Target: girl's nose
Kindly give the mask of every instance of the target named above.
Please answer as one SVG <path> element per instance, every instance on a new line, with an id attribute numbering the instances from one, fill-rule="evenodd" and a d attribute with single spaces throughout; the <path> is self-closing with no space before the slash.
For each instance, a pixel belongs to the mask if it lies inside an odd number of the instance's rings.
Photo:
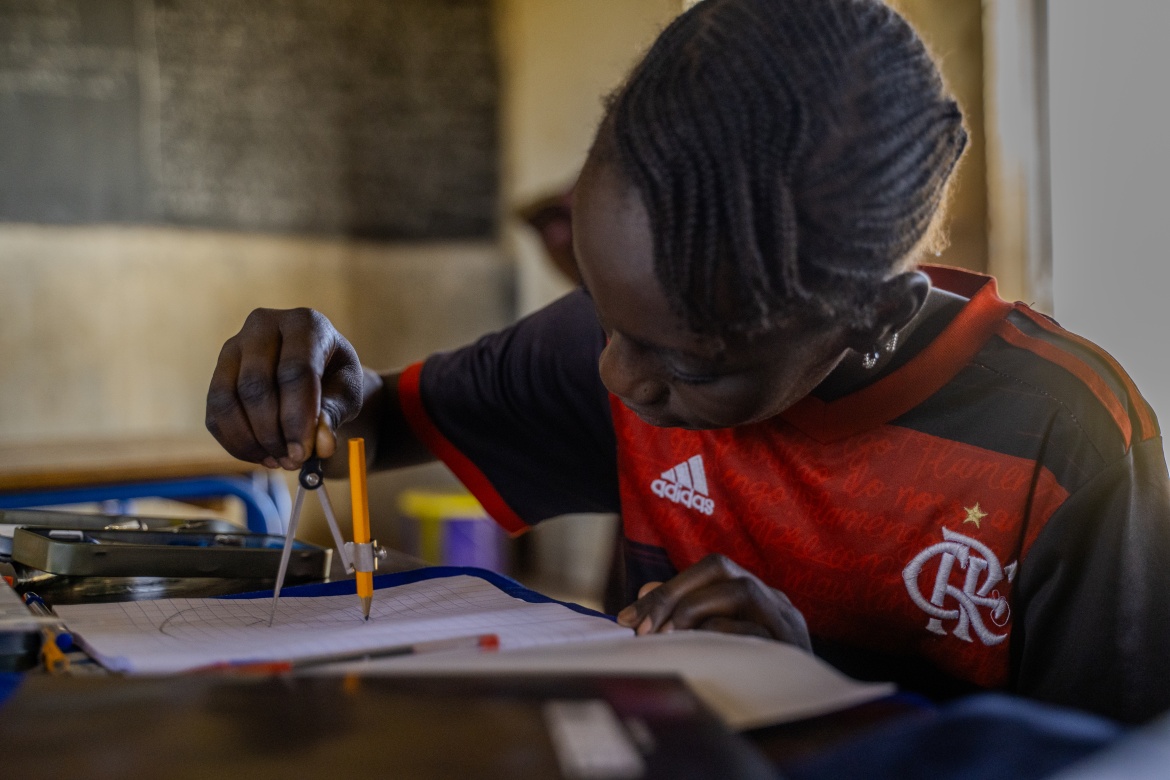
<path id="1" fill-rule="evenodd" d="M 634 406 L 652 406 L 664 402 L 668 394 L 668 385 L 663 381 L 661 369 L 655 357 L 646 350 L 632 343 L 615 332 L 611 336 L 599 358 L 599 370 L 603 383 L 610 392 Z"/>

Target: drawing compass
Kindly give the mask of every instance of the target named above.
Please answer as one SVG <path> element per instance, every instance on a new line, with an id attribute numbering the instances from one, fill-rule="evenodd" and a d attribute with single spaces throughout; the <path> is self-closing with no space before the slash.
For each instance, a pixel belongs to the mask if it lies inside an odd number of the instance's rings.
<path id="1" fill-rule="evenodd" d="M 289 559 L 296 536 L 296 525 L 300 523 L 305 493 L 316 492 L 336 547 L 346 574 L 358 573 L 358 592 L 363 595 L 362 608 L 367 621 L 370 616 L 370 594 L 363 591 L 363 585 L 372 592 L 371 577 L 378 567 L 378 561 L 386 557 L 386 549 L 370 538 L 369 509 L 366 504 L 365 481 L 365 452 L 363 439 L 350 439 L 351 482 L 359 484 L 360 499 L 355 501 L 355 541 L 345 541 L 337 524 L 337 518 L 333 513 L 333 505 L 329 500 L 329 491 L 325 489 L 325 471 L 321 464 L 321 459 L 315 455 L 306 460 L 297 479 L 296 499 L 293 503 L 288 530 L 284 535 L 284 549 L 281 553 L 281 564 L 276 573 L 276 585 L 273 589 L 273 607 L 268 615 L 269 627 L 276 618 L 276 608 L 281 599 L 281 588 L 284 584 L 284 574 L 288 572 Z M 353 463 L 361 464 L 356 472 Z M 356 522 L 359 514 L 363 522 Z M 358 479 L 352 477 L 357 473 Z"/>
<path id="2" fill-rule="evenodd" d="M 298 480 L 298 487 L 286 534 L 274 589 L 273 599 L 268 626 L 272 625 L 277 610 L 280 594 L 285 577 L 306 493 L 310 491 L 315 492 L 318 496 L 338 553 L 346 573 L 351 575 L 355 570 L 348 546 L 342 538 L 327 490 L 324 485 L 324 475 L 320 458 L 314 455 L 305 462 L 301 469 Z"/>

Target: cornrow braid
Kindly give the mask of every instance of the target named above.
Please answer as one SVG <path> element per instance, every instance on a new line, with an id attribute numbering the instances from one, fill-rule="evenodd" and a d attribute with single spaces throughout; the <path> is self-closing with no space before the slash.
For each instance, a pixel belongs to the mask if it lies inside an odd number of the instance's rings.
<path id="1" fill-rule="evenodd" d="M 927 234 L 944 196 L 947 180 L 967 141 L 960 111 L 946 91 L 925 46 L 903 19 L 879 0 L 705 0 L 680 16 L 665 30 L 623 86 L 611 98 L 592 155 L 613 159 L 644 200 L 654 237 L 655 271 L 673 306 L 693 329 L 703 332 L 764 329 L 799 306 L 861 326 L 870 324 L 875 290 Z"/>

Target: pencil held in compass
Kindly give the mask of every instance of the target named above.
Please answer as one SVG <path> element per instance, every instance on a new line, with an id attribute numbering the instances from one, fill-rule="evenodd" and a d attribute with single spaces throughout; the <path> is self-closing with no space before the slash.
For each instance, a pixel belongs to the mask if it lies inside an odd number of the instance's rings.
<path id="1" fill-rule="evenodd" d="M 356 548 L 360 545 L 370 545 L 370 532 L 365 450 L 363 438 L 349 439 L 349 462 L 354 544 L 356 558 Z M 372 602 L 373 588 L 373 572 L 358 570 L 356 574 L 357 592 L 361 602 L 363 618 L 368 621 Z"/>

